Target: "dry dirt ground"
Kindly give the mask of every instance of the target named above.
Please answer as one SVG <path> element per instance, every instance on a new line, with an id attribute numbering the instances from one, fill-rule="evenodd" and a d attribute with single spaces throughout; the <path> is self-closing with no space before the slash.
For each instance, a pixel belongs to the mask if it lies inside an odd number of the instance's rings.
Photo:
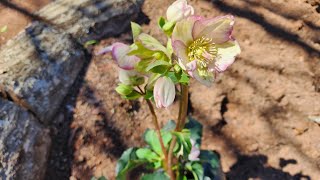
<path id="1" fill-rule="evenodd" d="M 273 180 L 320 180 L 320 126 L 308 118 L 312 116 L 320 116 L 320 2 L 316 0 L 272 0 L 268 1 L 250 0 L 228 0 L 220 1 L 190 0 L 191 4 L 195 7 L 196 13 L 209 17 L 233 13 L 236 17 L 234 35 L 241 45 L 242 53 L 229 70 L 219 76 L 214 87 L 207 88 L 194 81 L 191 84 L 189 113 L 204 124 L 203 149 L 215 150 L 220 153 L 223 169 L 229 180 L 246 180 L 250 179 Z M 93 176 L 103 175 L 113 180 L 116 161 L 125 149 L 132 146 L 144 146 L 141 136 L 146 128 L 152 128 L 151 117 L 145 103 L 141 100 L 131 102 L 121 99 L 114 89 L 118 83 L 116 66 L 109 55 L 93 57 L 86 65 L 63 105 L 52 126 L 53 144 L 47 174 L 47 179 L 57 180 L 64 179 L 89 179 Z M 157 17 L 165 14 L 166 7 L 174 0 L 153 1 L 155 0 L 146 0 L 143 7 L 144 31 L 161 39 L 163 36 L 157 28 Z M 129 31 L 118 37 L 108 38 L 92 49 L 96 51 L 107 45 L 119 41 L 130 43 L 131 39 Z M 176 118 L 178 98 L 174 105 L 168 109 L 157 111 L 162 123 Z"/>

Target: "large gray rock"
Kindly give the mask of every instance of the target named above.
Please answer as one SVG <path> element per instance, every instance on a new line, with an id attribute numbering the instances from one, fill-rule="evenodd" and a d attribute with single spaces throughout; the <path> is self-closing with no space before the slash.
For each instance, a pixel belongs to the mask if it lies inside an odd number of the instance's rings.
<path id="1" fill-rule="evenodd" d="M 43 20 L 33 22 L 27 29 L 5 45 L 0 48 L 0 95 L 14 102 L 0 99 L 0 179 L 13 179 L 34 180 L 43 179 L 50 141 L 50 137 L 44 126 L 48 125 L 56 113 L 82 67 L 87 58 L 83 43 L 89 40 L 120 34 L 129 27 L 130 21 L 138 15 L 143 0 L 58 0 L 51 3 L 35 14 Z"/>
<path id="2" fill-rule="evenodd" d="M 122 33 L 129 25 L 130 20 L 137 16 L 140 10 L 143 0 L 58 0 L 45 7 L 36 14 L 43 19 L 43 22 L 35 22 L 23 32 L 0 49 L 0 89 L 10 96 L 14 101 L 32 111 L 42 122 L 47 123 L 51 120 L 56 112 L 83 65 L 86 58 L 84 54 L 85 51 L 81 44 L 89 40 Z"/>
<path id="3" fill-rule="evenodd" d="M 82 48 L 76 43 L 72 39 L 70 35 L 66 34 L 40 23 L 34 23 L 27 28 L 25 33 L 21 34 L 13 41 L 7 44 L 4 48 L 0 50 L 0 83 L 4 90 L 19 104 L 24 106 L 34 113 L 41 121 L 47 123 L 53 117 L 61 102 L 64 98 L 82 66 L 85 60 L 85 56 Z"/>
<path id="4" fill-rule="evenodd" d="M 10 102 L 0 98 L 0 179 L 7 180 L 19 179 L 30 180 L 35 180 L 40 179 L 43 177 L 46 165 L 46 161 L 50 144 L 50 139 L 48 131 L 41 125 L 38 122 L 33 115 L 26 110 Z"/>

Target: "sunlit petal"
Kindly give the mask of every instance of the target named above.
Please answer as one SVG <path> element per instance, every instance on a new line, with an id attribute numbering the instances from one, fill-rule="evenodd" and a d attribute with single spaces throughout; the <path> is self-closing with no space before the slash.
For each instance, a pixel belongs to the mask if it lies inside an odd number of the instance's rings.
<path id="1" fill-rule="evenodd" d="M 217 45 L 218 49 L 218 55 L 216 59 L 215 65 L 215 69 L 219 72 L 223 72 L 224 71 L 234 62 L 235 58 L 241 51 L 240 47 L 237 41 L 230 41 L 228 42 L 223 44 Z"/>
<path id="2" fill-rule="evenodd" d="M 233 29 L 234 21 L 234 17 L 230 15 L 226 15 L 228 16 L 221 16 L 209 19 L 203 19 L 196 21 L 193 30 L 193 35 L 194 39 L 197 39 L 201 37 L 205 37 L 211 39 L 214 43 L 218 44 L 223 43 L 231 39 L 232 39 L 231 34 Z"/>

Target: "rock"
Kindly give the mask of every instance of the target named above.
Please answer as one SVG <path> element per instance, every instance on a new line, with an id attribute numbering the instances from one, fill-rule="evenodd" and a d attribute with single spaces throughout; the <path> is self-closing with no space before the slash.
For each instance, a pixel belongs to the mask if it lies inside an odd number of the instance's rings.
<path id="1" fill-rule="evenodd" d="M 85 60 L 84 50 L 78 44 L 74 42 L 70 35 L 61 32 L 43 24 L 38 22 L 33 24 L 27 28 L 25 33 L 19 35 L 15 40 L 8 43 L 0 52 L 1 59 L 0 60 L 0 84 L 12 99 L 18 103 L 31 111 L 43 122 L 48 123 L 56 112 L 68 91 L 69 88 L 73 83 Z"/>
<path id="2" fill-rule="evenodd" d="M 43 127 L 30 112 L 6 100 L 0 99 L 0 179 L 9 180 L 23 179 L 26 180 L 35 180 L 42 179 L 46 169 L 46 161 L 48 154 L 48 152 L 51 142 L 48 130 Z"/>
<path id="3" fill-rule="evenodd" d="M 137 17 L 141 9 L 144 0 L 106 0 L 102 1 L 84 0 L 57 0 L 40 10 L 37 14 L 47 22 L 64 31 L 72 35 L 82 44 L 89 40 L 102 38 L 108 36 L 108 37 L 118 35 L 124 32 L 130 25 L 130 21 Z"/>
<path id="4" fill-rule="evenodd" d="M 51 120 L 58 109 L 61 103 L 78 74 L 86 59 L 85 50 L 81 44 L 89 40 L 110 36 L 122 33 L 129 25 L 131 20 L 138 15 L 143 0 L 113 0 L 103 1 L 81 0 L 58 0 L 46 6 L 36 14 L 42 19 L 42 22 L 36 21 L 23 32 L 0 49 L 0 93 L 1 90 L 17 103 L 33 112 L 40 120 L 46 124 Z"/>

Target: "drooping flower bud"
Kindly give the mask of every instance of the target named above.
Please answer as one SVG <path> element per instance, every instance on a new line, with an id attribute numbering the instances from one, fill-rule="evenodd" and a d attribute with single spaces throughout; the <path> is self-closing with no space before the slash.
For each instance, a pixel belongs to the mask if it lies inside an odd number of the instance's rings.
<path id="1" fill-rule="evenodd" d="M 171 105 L 173 102 L 174 101 L 176 92 L 175 91 L 175 86 L 173 82 L 170 78 L 166 77 L 160 77 L 156 82 L 154 88 L 154 98 L 156 105 L 157 108 L 165 108 Z"/>
<path id="2" fill-rule="evenodd" d="M 135 64 L 139 62 L 140 60 L 141 59 L 136 56 L 131 56 L 126 54 L 130 51 L 130 47 L 128 45 L 121 43 L 117 43 L 119 42 L 112 44 L 111 46 L 107 46 L 97 53 L 97 55 L 100 55 L 105 53 L 112 52 L 113 59 L 115 60 L 120 68 L 126 70 L 130 70 L 134 69 Z"/>
<path id="3" fill-rule="evenodd" d="M 167 20 L 170 22 L 177 22 L 194 14 L 194 10 L 192 6 L 188 5 L 186 0 L 177 0 L 172 5 L 171 4 L 167 10 L 166 14 L 167 16 Z"/>

